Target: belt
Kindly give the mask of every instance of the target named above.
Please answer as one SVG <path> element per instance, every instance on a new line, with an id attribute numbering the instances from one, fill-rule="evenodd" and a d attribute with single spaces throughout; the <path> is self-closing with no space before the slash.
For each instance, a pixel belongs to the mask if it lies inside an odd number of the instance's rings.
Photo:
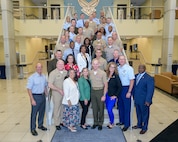
<path id="1" fill-rule="evenodd" d="M 31 95 L 43 95 L 43 93 L 39 94 L 34 93 Z"/>
<path id="2" fill-rule="evenodd" d="M 102 87 L 94 87 L 91 89 L 96 90 L 102 90 L 104 88 Z"/>

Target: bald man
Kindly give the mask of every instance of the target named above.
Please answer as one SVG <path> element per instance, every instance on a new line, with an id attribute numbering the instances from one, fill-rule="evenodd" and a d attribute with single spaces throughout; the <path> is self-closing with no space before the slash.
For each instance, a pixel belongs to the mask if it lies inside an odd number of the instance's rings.
<path id="1" fill-rule="evenodd" d="M 54 106 L 53 119 L 54 117 L 54 123 L 56 127 L 56 130 L 60 130 L 61 129 L 60 125 L 62 125 L 62 101 L 64 93 L 63 92 L 63 83 L 65 76 L 66 78 L 67 72 L 64 68 L 64 61 L 61 59 L 60 58 L 57 62 L 56 66 L 56 70 L 55 68 L 49 75 L 48 84 L 49 87 L 52 91 L 52 95 Z"/>
<path id="2" fill-rule="evenodd" d="M 92 64 L 93 69 L 90 72 L 90 77 L 92 89 L 91 90 L 91 100 L 93 112 L 94 123 L 92 127 L 92 129 L 95 129 L 98 125 L 98 130 L 102 130 L 102 126 L 104 121 L 104 105 L 105 97 L 107 90 L 108 85 L 107 81 L 106 74 L 104 71 L 99 68 L 99 61 L 97 59 L 93 59 Z"/>
<path id="3" fill-rule="evenodd" d="M 47 85 L 47 81 L 45 75 L 42 74 L 42 65 L 41 63 L 37 63 L 36 68 L 36 72 L 33 74 L 28 78 L 27 87 L 28 94 L 30 98 L 31 108 L 31 122 L 30 126 L 31 132 L 33 136 L 37 136 L 38 134 L 36 130 L 36 118 L 38 114 L 38 128 L 44 131 L 48 130 L 47 129 L 47 128 L 43 126 L 43 123 L 45 111 L 45 102 L 46 102 L 45 98 L 45 94 L 47 94 L 47 88 L 46 90 Z"/>
<path id="4" fill-rule="evenodd" d="M 140 134 L 144 134 L 146 132 L 148 128 L 148 124 L 150 111 L 150 106 L 152 103 L 152 99 L 154 92 L 154 79 L 150 75 L 146 73 L 146 66 L 144 65 L 139 65 L 138 70 L 138 72 L 140 73 L 136 74 L 135 79 L 136 77 L 133 90 L 133 94 L 135 103 L 137 118 L 137 125 L 133 126 L 133 129 L 141 129 Z"/>

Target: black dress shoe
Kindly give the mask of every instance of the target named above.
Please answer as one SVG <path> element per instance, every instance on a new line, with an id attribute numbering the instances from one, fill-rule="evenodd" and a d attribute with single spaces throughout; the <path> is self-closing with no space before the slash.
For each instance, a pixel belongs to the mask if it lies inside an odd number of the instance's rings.
<path id="1" fill-rule="evenodd" d="M 60 123 L 60 126 L 64 127 L 63 123 Z"/>
<path id="2" fill-rule="evenodd" d="M 60 124 L 59 126 L 56 126 L 56 130 L 61 130 Z"/>
<path id="3" fill-rule="evenodd" d="M 47 131 L 47 128 L 43 126 L 37 128 L 40 129 L 44 131 Z"/>
<path id="4" fill-rule="evenodd" d="M 127 131 L 129 127 L 124 127 L 123 126 L 122 131 Z"/>
<path id="5" fill-rule="evenodd" d="M 81 125 L 80 127 L 85 130 L 89 129 L 85 126 L 86 127 L 84 127 Z"/>
<path id="6" fill-rule="evenodd" d="M 95 129 L 98 125 L 94 125 L 90 128 L 92 129 Z"/>
<path id="7" fill-rule="evenodd" d="M 123 123 L 117 123 L 115 124 L 119 126 L 124 125 Z"/>
<path id="8" fill-rule="evenodd" d="M 37 136 L 38 134 L 36 130 L 32 130 L 31 132 L 33 136 Z"/>
<path id="9" fill-rule="evenodd" d="M 141 128 L 136 125 L 131 128 L 136 129 L 138 129 Z"/>
<path id="10" fill-rule="evenodd" d="M 102 126 L 98 126 L 98 130 L 102 130 Z"/>
<path id="11" fill-rule="evenodd" d="M 147 130 L 142 130 L 141 129 L 140 134 L 145 134 Z"/>

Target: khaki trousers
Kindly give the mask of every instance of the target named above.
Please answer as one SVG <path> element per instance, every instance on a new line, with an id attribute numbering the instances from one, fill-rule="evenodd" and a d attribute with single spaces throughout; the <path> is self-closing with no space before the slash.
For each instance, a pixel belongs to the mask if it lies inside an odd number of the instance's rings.
<path id="1" fill-rule="evenodd" d="M 62 110 L 63 112 L 62 102 L 63 96 L 56 92 L 52 92 L 54 107 L 53 115 L 54 121 L 55 126 L 59 126 L 60 124 L 61 122 L 62 124 L 62 113 L 63 115 Z"/>

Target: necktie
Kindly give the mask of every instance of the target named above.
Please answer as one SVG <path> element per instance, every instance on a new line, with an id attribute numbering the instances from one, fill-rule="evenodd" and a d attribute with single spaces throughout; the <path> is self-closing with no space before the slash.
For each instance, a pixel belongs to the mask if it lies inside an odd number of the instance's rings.
<path id="1" fill-rule="evenodd" d="M 74 51 L 74 49 L 72 49 L 72 53 L 74 57 L 75 56 Z"/>
<path id="2" fill-rule="evenodd" d="M 83 21 L 83 27 L 84 25 L 84 19 Z"/>
<path id="3" fill-rule="evenodd" d="M 141 77 L 141 73 L 140 75 L 139 73 L 136 79 L 136 86 L 138 84 Z"/>

